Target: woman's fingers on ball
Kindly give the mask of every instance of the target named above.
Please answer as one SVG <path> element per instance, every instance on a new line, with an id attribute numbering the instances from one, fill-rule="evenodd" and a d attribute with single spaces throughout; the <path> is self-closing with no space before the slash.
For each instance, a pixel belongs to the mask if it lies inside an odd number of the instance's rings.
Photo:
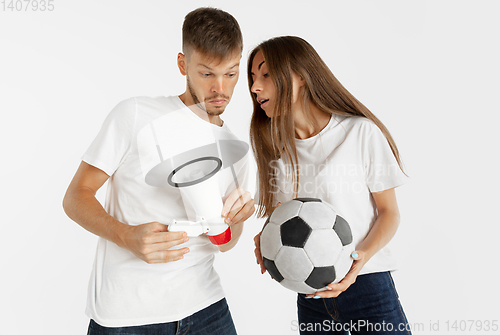
<path id="1" fill-rule="evenodd" d="M 259 264 L 261 269 L 261 274 L 265 273 L 266 271 L 266 269 L 263 263 L 262 256 L 260 250 L 260 234 L 259 234 L 254 238 L 256 249 L 255 247 L 254 252 L 256 259 L 257 264 Z"/>
<path id="2" fill-rule="evenodd" d="M 254 252 L 256 258 L 259 262 L 260 264 L 261 258 L 262 257 L 259 249 L 257 247 L 256 249 L 255 247 Z"/>
<path id="3" fill-rule="evenodd" d="M 306 295 L 307 297 L 312 298 L 318 299 L 321 298 L 335 298 L 339 296 L 343 291 L 344 290 L 338 290 L 334 287 L 331 287 L 331 285 L 338 285 L 336 284 L 329 284 L 326 288 L 326 290 L 324 291 L 320 291 L 313 294 Z"/>
<path id="4" fill-rule="evenodd" d="M 257 247 L 261 246 L 260 245 L 260 233 L 258 233 L 254 238 L 254 245 Z"/>
<path id="5" fill-rule="evenodd" d="M 356 250 L 351 253 L 351 258 L 356 261 L 362 260 L 364 256 L 364 252 L 362 251 L 358 251 Z"/>

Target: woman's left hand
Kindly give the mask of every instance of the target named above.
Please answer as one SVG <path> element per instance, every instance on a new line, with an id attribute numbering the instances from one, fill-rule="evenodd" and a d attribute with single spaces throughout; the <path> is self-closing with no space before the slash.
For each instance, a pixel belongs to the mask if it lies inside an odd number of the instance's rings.
<path id="1" fill-rule="evenodd" d="M 338 283 L 332 283 L 327 286 L 327 290 L 323 291 L 317 292 L 313 294 L 306 295 L 306 297 L 314 297 L 315 299 L 324 298 L 333 298 L 338 297 L 341 293 L 345 291 L 355 282 L 358 275 L 362 268 L 366 262 L 364 259 L 366 254 L 362 251 L 355 251 L 350 255 L 354 260 L 350 270 L 342 280 Z M 358 257 L 354 257 L 357 253 Z"/>

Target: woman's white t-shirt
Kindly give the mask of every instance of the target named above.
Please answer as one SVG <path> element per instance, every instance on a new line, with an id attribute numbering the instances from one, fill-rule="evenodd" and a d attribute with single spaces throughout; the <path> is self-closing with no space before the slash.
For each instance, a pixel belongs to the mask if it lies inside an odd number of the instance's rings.
<path id="1" fill-rule="evenodd" d="M 319 198 L 331 204 L 336 210 L 350 225 L 353 235 L 353 240 L 355 247 L 364 239 L 377 217 L 377 212 L 371 192 L 378 192 L 402 185 L 407 178 L 400 168 L 383 133 L 373 122 L 363 117 L 349 117 L 332 115 L 328 124 L 318 135 L 302 140 L 296 139 L 296 145 L 298 158 L 299 178 L 298 197 L 308 197 Z M 274 187 L 272 191 L 276 193 L 276 200 L 282 203 L 294 199 L 294 187 L 292 183 L 290 166 L 286 164 L 281 159 L 274 163 L 277 173 L 276 179 L 272 181 Z M 360 274 L 395 270 L 397 266 L 396 260 L 391 253 L 390 249 L 386 246 L 370 259 L 361 270 Z"/>

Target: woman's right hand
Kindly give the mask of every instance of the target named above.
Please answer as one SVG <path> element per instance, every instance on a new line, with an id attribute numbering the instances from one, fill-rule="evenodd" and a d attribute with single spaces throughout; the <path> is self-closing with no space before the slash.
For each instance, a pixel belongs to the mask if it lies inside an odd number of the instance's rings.
<path id="1" fill-rule="evenodd" d="M 264 274 L 266 271 L 266 269 L 263 263 L 263 261 L 260 249 L 260 233 L 258 233 L 254 238 L 255 249 L 254 251 L 257 262 L 258 265 L 259 263 L 261 270 L 261 274 Z"/>
<path id="2" fill-rule="evenodd" d="M 254 252 L 256 259 L 258 265 L 259 263 L 261 270 L 261 274 L 264 274 L 266 271 L 266 269 L 263 262 L 262 255 L 260 249 L 260 234 L 262 233 L 258 233 L 254 238 L 254 242 L 255 248 Z M 274 207 L 273 211 L 282 204 L 280 202 Z"/>

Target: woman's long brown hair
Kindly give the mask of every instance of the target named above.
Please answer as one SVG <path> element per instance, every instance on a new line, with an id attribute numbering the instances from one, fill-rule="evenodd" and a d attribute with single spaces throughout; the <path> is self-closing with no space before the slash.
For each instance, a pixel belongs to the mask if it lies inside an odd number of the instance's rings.
<path id="1" fill-rule="evenodd" d="M 292 103 L 292 71 L 304 79 L 302 102 L 305 113 L 309 113 L 311 124 L 318 125 L 310 113 L 309 105 L 313 104 L 321 110 L 327 113 L 348 116 L 360 116 L 368 118 L 376 124 L 384 134 L 401 169 L 402 165 L 397 147 L 390 133 L 380 120 L 366 107 L 360 102 L 340 83 L 310 44 L 302 38 L 291 36 L 281 36 L 263 42 L 254 49 L 249 56 L 247 68 L 249 86 L 250 90 L 254 82 L 251 74 L 253 60 L 256 54 L 260 51 L 263 55 L 270 75 L 276 88 L 276 94 L 273 113 L 273 117 L 269 119 L 256 100 L 256 94 L 251 93 L 253 104 L 253 112 L 250 129 L 250 139 L 253 151 L 257 162 L 259 182 L 258 217 L 270 216 L 275 204 L 275 191 L 272 186 L 277 177 L 275 162 L 281 158 L 291 166 L 295 196 L 297 195 L 299 178 L 297 164 L 297 153 L 295 143 L 295 127 L 291 109 Z"/>

